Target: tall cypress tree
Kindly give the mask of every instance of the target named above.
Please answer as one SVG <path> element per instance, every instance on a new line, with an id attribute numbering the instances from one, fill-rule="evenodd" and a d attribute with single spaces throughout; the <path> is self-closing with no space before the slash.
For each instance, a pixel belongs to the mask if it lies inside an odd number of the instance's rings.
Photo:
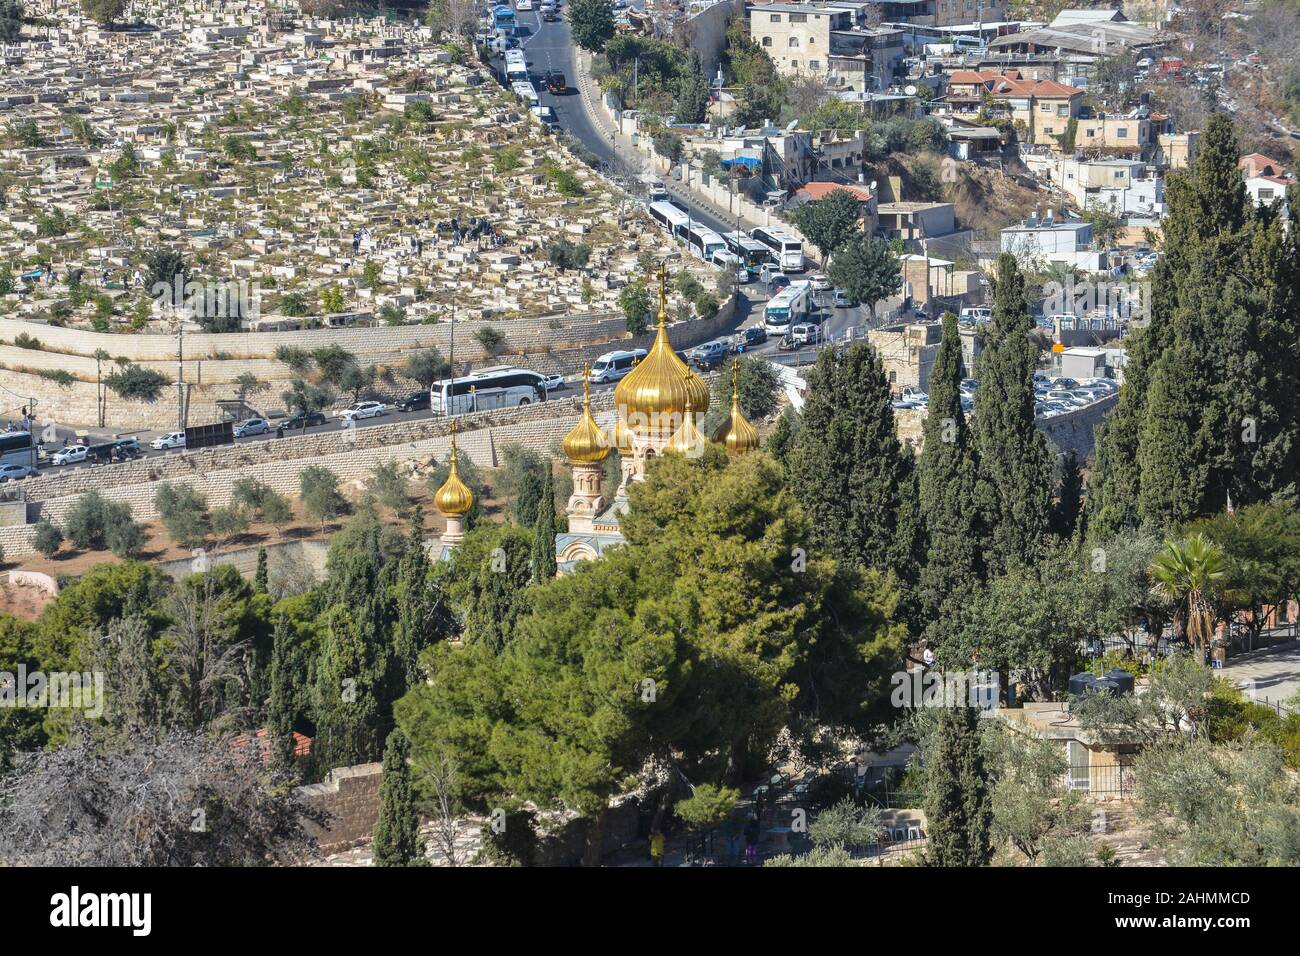
<path id="1" fill-rule="evenodd" d="M 422 679 L 419 662 L 420 655 L 425 648 L 452 635 L 457 630 L 446 593 L 430 574 L 430 564 L 424 544 L 424 521 L 422 508 L 417 504 L 413 509 L 406 545 L 398 565 L 396 589 L 397 599 L 397 624 L 394 630 L 393 652 L 397 690 L 394 695 L 399 697 Z"/>
<path id="2" fill-rule="evenodd" d="M 293 732 L 297 716 L 297 690 L 295 684 L 296 670 L 293 659 L 293 642 L 286 616 L 279 613 L 275 625 L 269 679 L 270 688 L 267 703 L 267 733 L 270 747 L 269 754 L 271 766 L 285 773 L 295 773 L 294 755 L 295 743 Z"/>
<path id="3" fill-rule="evenodd" d="M 789 468 L 797 496 L 810 516 L 817 542 L 839 559 L 866 568 L 897 571 L 904 580 L 914 579 L 912 527 L 915 502 L 909 498 L 914 468 L 913 457 L 897 440 L 889 385 L 879 358 L 867 344 L 822 349 L 808 377 L 809 390 Z"/>
<path id="4" fill-rule="evenodd" d="M 987 770 L 980 746 L 977 708 L 962 705 L 941 707 L 939 721 L 926 758 L 926 785 L 924 800 L 928 830 L 926 861 L 933 866 L 956 867 L 985 866 L 992 857 L 991 842 L 992 813 Z"/>
<path id="5" fill-rule="evenodd" d="M 264 594 L 269 593 L 268 554 L 265 547 L 260 547 L 258 551 L 257 562 L 254 586 L 255 593 Z"/>
<path id="6" fill-rule="evenodd" d="M 425 862 L 422 843 L 418 833 L 419 822 L 411 778 L 409 741 L 401 729 L 394 729 L 388 737 L 383 759 L 379 817 L 373 833 L 373 861 L 375 866 L 422 866 Z"/>
<path id="7" fill-rule="evenodd" d="M 976 393 L 973 432 L 979 474 L 976 496 L 990 529 L 985 560 L 990 573 L 1001 573 L 1015 560 L 1031 560 L 1041 552 L 1049 526 L 1052 470 L 1045 440 L 1035 424 L 1033 378 L 1038 350 L 1029 337 L 1032 326 L 1025 296 L 1025 280 L 1011 254 L 1000 255 L 994 292 L 993 315 L 977 364 L 980 386 Z"/>
<path id="8" fill-rule="evenodd" d="M 943 316 L 942 339 L 931 373 L 929 388 L 929 412 L 923 427 L 924 441 L 918 464 L 920 516 L 924 530 L 925 556 L 919 580 L 919 601 L 929 631 L 962 604 L 983 577 L 982 550 L 983 535 L 974 498 L 976 470 L 969 429 L 960 401 L 961 345 L 956 316 L 948 312 Z"/>
<path id="9" fill-rule="evenodd" d="M 534 528 L 533 566 L 535 581 L 544 582 L 556 576 L 557 570 L 555 551 L 556 536 L 555 525 L 554 484 L 551 459 L 547 456 L 543 463 L 541 493 L 538 501 L 536 518 Z"/>
<path id="10" fill-rule="evenodd" d="M 1074 535 L 1079 525 L 1082 500 L 1082 479 L 1077 455 L 1071 450 L 1062 455 L 1060 461 L 1060 479 L 1057 495 L 1052 512 L 1052 530 L 1060 538 L 1069 539 Z"/>

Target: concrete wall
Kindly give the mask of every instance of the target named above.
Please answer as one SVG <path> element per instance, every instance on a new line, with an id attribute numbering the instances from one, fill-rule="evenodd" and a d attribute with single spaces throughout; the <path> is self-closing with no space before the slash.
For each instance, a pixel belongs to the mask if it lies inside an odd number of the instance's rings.
<path id="1" fill-rule="evenodd" d="M 685 43 L 699 55 L 703 75 L 713 87 L 721 52 L 725 46 L 727 25 L 732 17 L 743 13 L 745 0 L 722 0 L 690 16 L 676 26 L 677 39 Z"/>
<path id="2" fill-rule="evenodd" d="M 310 809 L 320 812 L 325 817 L 320 823 L 304 818 L 303 824 L 308 833 L 317 840 L 320 850 L 326 853 L 337 852 L 370 841 L 379 813 L 379 791 L 382 780 L 382 763 L 370 763 L 330 770 L 324 782 L 296 788 L 296 794 Z"/>

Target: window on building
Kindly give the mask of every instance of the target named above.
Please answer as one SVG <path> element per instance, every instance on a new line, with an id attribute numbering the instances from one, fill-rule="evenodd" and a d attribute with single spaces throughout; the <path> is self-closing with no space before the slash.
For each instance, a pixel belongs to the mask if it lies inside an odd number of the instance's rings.
<path id="1" fill-rule="evenodd" d="M 1117 136 L 1122 139 L 1126 137 L 1128 132 L 1127 127 L 1117 127 Z"/>
<path id="2" fill-rule="evenodd" d="M 789 18 L 789 22 L 794 23 L 803 23 L 807 21 L 807 15 L 799 13 L 792 13 Z"/>
<path id="3" fill-rule="evenodd" d="M 1274 191 L 1270 188 L 1260 188 L 1258 192 L 1258 197 L 1260 201 L 1271 201 L 1274 197 Z"/>
<path id="4" fill-rule="evenodd" d="M 1062 105 L 1057 107 L 1057 115 L 1061 117 L 1068 117 L 1070 112 L 1069 105 Z"/>
<path id="5" fill-rule="evenodd" d="M 799 69 L 799 61 L 796 59 L 792 59 L 789 61 L 791 68 L 795 69 Z"/>
<path id="6" fill-rule="evenodd" d="M 820 63 L 817 59 L 808 61 L 808 66 L 809 70 L 816 71 L 820 69 Z"/>
<path id="7" fill-rule="evenodd" d="M 1091 138 L 1095 137 L 1095 128 L 1086 128 L 1085 133 L 1086 137 Z"/>
<path id="8" fill-rule="evenodd" d="M 1090 752 L 1086 746 L 1075 740 L 1067 740 L 1066 745 L 1068 769 L 1068 785 L 1071 790 L 1090 790 Z"/>
<path id="9" fill-rule="evenodd" d="M 1044 133 L 1048 135 L 1054 134 L 1054 127 L 1044 127 Z"/>
<path id="10" fill-rule="evenodd" d="M 772 38 L 769 36 L 764 36 L 762 39 L 762 47 L 770 47 L 772 44 Z"/>
<path id="11" fill-rule="evenodd" d="M 775 23 L 781 22 L 781 14 L 770 14 L 770 22 Z"/>
<path id="12" fill-rule="evenodd" d="M 799 37 L 790 37 L 788 41 L 789 47 L 793 48 L 797 48 L 799 45 Z"/>
<path id="13" fill-rule="evenodd" d="M 1125 175 L 1124 170 L 1117 170 L 1114 174 L 1114 179 L 1123 179 Z"/>
<path id="14" fill-rule="evenodd" d="M 1040 111 L 1046 113 L 1051 112 L 1051 104 L 1047 103 L 1043 103 L 1040 107 Z"/>

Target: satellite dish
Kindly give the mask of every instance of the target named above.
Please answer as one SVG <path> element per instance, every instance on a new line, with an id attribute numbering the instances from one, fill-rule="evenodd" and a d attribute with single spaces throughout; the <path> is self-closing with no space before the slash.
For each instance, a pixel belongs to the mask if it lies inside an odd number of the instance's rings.
<path id="1" fill-rule="evenodd" d="M 917 92 L 917 86 L 909 84 L 905 87 L 904 91 L 906 95 L 911 96 L 915 96 Z"/>
<path id="2" fill-rule="evenodd" d="M 797 120 L 793 120 L 787 125 L 786 130 L 788 132 L 795 130 L 799 126 L 799 121 Z"/>

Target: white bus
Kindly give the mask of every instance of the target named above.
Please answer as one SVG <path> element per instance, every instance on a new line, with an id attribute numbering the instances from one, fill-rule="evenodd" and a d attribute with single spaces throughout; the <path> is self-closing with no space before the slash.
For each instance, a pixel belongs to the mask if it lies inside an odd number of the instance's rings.
<path id="1" fill-rule="evenodd" d="M 540 100 L 537 92 L 532 83 L 526 80 L 512 82 L 512 88 L 515 93 L 528 102 L 530 107 L 536 106 L 540 105 Z"/>
<path id="2" fill-rule="evenodd" d="M 513 62 L 507 61 L 506 66 L 506 78 L 512 85 L 516 83 L 528 83 L 530 80 L 528 69 L 521 57 L 518 61 Z"/>
<path id="3" fill-rule="evenodd" d="M 750 234 L 751 238 L 761 243 L 770 250 L 773 260 L 784 271 L 802 272 L 805 268 L 805 263 L 802 242 L 790 232 L 778 227 L 766 226 L 753 229 Z"/>
<path id="4" fill-rule="evenodd" d="M 543 377 L 540 373 L 512 366 L 496 366 L 475 371 L 469 375 L 435 383 L 431 391 L 431 411 L 435 413 L 465 414 L 469 412 L 527 405 L 545 399 Z"/>
<path id="5" fill-rule="evenodd" d="M 813 299 L 810 282 L 802 281 L 794 283 L 783 289 L 768 302 L 764 311 L 764 324 L 770 334 L 783 334 L 788 331 L 792 324 L 797 324 L 810 318 Z"/>
<path id="6" fill-rule="evenodd" d="M 762 265 L 770 260 L 771 256 L 769 249 L 763 244 L 740 231 L 724 233 L 722 237 L 728 250 L 737 257 L 751 276 L 756 276 Z"/>
<path id="7" fill-rule="evenodd" d="M 663 201 L 649 203 L 648 212 L 655 221 L 673 236 L 679 236 L 679 230 L 685 231 L 690 221 L 688 214 L 670 202 Z"/>
<path id="8" fill-rule="evenodd" d="M 30 432 L 23 431 L 19 432 L 0 432 L 0 465 L 21 465 L 35 467 L 37 459 L 36 451 L 33 444 L 33 438 Z"/>
<path id="9" fill-rule="evenodd" d="M 717 233 L 693 221 L 686 229 L 684 239 L 689 249 L 698 257 L 709 263 L 713 263 L 713 257 L 716 252 L 726 251 L 726 244 L 722 237 Z"/>

